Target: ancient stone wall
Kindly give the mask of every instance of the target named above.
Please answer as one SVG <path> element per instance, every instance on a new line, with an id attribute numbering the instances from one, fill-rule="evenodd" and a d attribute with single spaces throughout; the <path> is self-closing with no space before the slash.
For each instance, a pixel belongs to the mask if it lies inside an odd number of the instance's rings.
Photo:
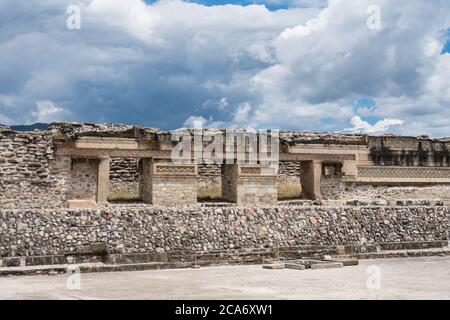
<path id="1" fill-rule="evenodd" d="M 345 192 L 346 184 L 342 182 L 340 176 L 333 175 L 331 176 L 322 176 L 320 186 L 322 196 L 324 200 L 345 200 L 343 199 L 349 200 L 344 196 Z M 351 197 L 351 193 L 349 192 L 348 196 Z M 369 195 L 366 196 L 369 197 Z"/>
<path id="2" fill-rule="evenodd" d="M 409 200 L 413 199 L 418 200 L 440 200 L 450 205 L 450 185 L 417 185 L 407 186 L 379 185 L 344 183 L 336 179 L 322 179 L 321 183 L 324 199 L 333 200 L 343 200 L 347 201 L 354 200 L 360 200 L 364 201 L 377 200 L 391 201 L 402 200 Z"/>
<path id="3" fill-rule="evenodd" d="M 109 253 L 151 253 L 157 250 L 174 251 L 192 250 L 205 252 L 215 250 L 268 248 L 316 244 L 322 245 L 369 244 L 398 243 L 408 241 L 435 241 L 448 239 L 450 207 L 428 207 L 406 206 L 401 207 L 377 206 L 357 207 L 287 206 L 202 208 L 198 206 L 172 208 L 153 206 L 136 206 L 112 206 L 102 209 L 71 210 L 67 209 L 50 210 L 32 209 L 0 209 L 0 256 L 58 255 L 73 252 L 83 246 L 95 243 L 104 243 Z"/>
<path id="4" fill-rule="evenodd" d="M 450 142 L 448 138 L 431 140 L 427 137 L 413 137 L 382 136 L 378 137 L 368 137 L 368 145 L 370 152 L 370 159 L 375 165 L 400 166 L 427 166 L 450 167 Z"/>
<path id="5" fill-rule="evenodd" d="M 284 183 L 286 182 L 300 184 L 301 168 L 301 163 L 297 161 L 298 162 L 292 161 L 280 161 L 279 163 L 278 176 L 278 182 L 280 183 Z"/>
<path id="6" fill-rule="evenodd" d="M 68 186 L 67 191 L 67 200 L 81 199 L 84 200 L 91 200 L 96 201 L 97 187 L 97 182 L 99 161 L 96 159 L 72 159 L 71 169 L 68 178 L 67 182 Z"/>
<path id="7" fill-rule="evenodd" d="M 199 187 L 204 186 L 204 187 L 216 184 L 221 184 L 221 169 L 222 165 L 220 164 L 199 164 L 198 167 L 198 178 L 197 182 Z"/>
<path id="8" fill-rule="evenodd" d="M 66 206 L 69 199 L 88 200 L 102 199 L 101 203 L 105 203 L 109 184 L 111 193 L 122 192 L 138 196 L 129 198 L 133 201 L 139 197 L 140 181 L 139 160 L 131 157 L 162 159 L 169 161 L 166 154 L 173 145 L 169 132 L 161 132 L 157 129 L 113 124 L 93 124 L 59 123 L 47 131 L 15 132 L 6 127 L 0 127 L 0 208 L 57 208 Z M 281 157 L 286 160 L 297 159 L 299 161 L 281 161 L 276 179 L 279 190 L 280 199 L 300 198 L 300 190 L 307 194 L 307 188 L 302 188 L 300 180 L 304 182 L 313 176 L 314 188 L 319 185 L 320 169 L 311 175 L 305 174 L 306 162 L 313 161 L 324 164 L 335 161 L 345 168 L 342 175 L 328 175 L 323 171 L 319 190 L 313 189 L 319 198 L 334 200 L 375 199 L 387 200 L 408 199 L 439 199 L 449 202 L 450 174 L 450 139 L 430 139 L 426 137 L 400 137 L 390 136 L 372 137 L 365 135 L 347 135 L 328 133 L 281 132 Z M 198 173 L 194 180 L 191 175 L 188 182 L 182 182 L 180 177 L 175 177 L 172 184 L 168 183 L 166 177 L 157 178 L 158 187 L 159 197 L 165 197 L 169 201 L 178 194 L 192 202 L 196 193 L 203 199 L 216 199 L 222 196 L 222 165 L 198 165 Z M 251 177 L 241 179 L 241 191 L 249 196 L 264 192 L 273 194 L 274 184 L 271 178 L 255 180 Z M 365 157 L 362 162 L 337 159 L 356 150 Z M 319 149 L 327 149 L 333 153 L 320 160 L 307 160 L 316 157 Z M 299 158 L 293 157 L 296 153 L 286 154 L 289 150 L 293 152 L 300 145 Z M 200 191 L 213 185 L 214 197 L 210 190 Z M 112 156 L 109 171 L 106 159 Z M 102 182 L 98 188 L 97 181 Z"/>
<path id="9" fill-rule="evenodd" d="M 140 195 L 142 200 L 154 204 L 168 205 L 166 206 L 181 204 L 191 204 L 197 202 L 197 171 L 195 165 L 181 164 L 176 164 L 160 161 L 154 161 L 151 159 L 143 159 L 142 164 L 142 171 L 140 185 Z"/>
<path id="10" fill-rule="evenodd" d="M 114 193 L 139 194 L 139 171 L 138 167 L 139 159 L 129 158 L 111 158 L 110 177 L 110 193 Z M 222 185 L 222 175 L 221 164 L 199 164 L 198 168 L 197 185 L 200 190 L 204 190 L 203 193 L 220 192 Z M 280 161 L 279 166 L 279 171 L 277 179 L 279 184 L 288 184 L 300 187 L 301 166 L 300 162 L 290 161 Z"/>
<path id="11" fill-rule="evenodd" d="M 133 158 L 111 158 L 110 169 L 110 193 L 116 193 L 135 194 L 135 195 L 139 194 L 139 159 Z"/>
<path id="12" fill-rule="evenodd" d="M 29 208 L 52 207 L 60 207 L 64 205 L 66 185 L 65 184 L 67 177 L 66 170 L 70 163 L 70 159 L 65 159 L 58 162 L 55 159 L 52 141 L 52 135 L 50 131 L 18 132 L 5 129 L 0 129 L 0 207 L 7 208 Z"/>

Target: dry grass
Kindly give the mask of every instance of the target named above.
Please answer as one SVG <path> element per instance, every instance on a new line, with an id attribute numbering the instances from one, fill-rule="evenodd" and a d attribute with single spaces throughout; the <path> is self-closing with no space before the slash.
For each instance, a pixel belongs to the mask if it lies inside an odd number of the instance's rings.
<path id="1" fill-rule="evenodd" d="M 221 184 L 211 184 L 213 185 L 205 186 L 199 186 L 198 189 L 198 194 L 197 196 L 198 200 L 203 201 L 209 201 L 220 200 L 222 197 L 222 189 Z"/>
<path id="2" fill-rule="evenodd" d="M 137 202 L 141 201 L 140 195 L 138 193 L 134 193 L 128 190 L 119 190 L 109 194 L 108 199 L 109 202 Z"/>
<path id="3" fill-rule="evenodd" d="M 286 200 L 299 199 L 301 192 L 301 185 L 294 183 L 287 182 L 283 183 L 279 183 L 277 187 L 278 195 L 278 200 Z M 199 186 L 198 193 L 197 197 L 199 201 L 218 201 L 222 199 L 222 189 L 221 184 L 213 184 L 208 186 Z M 112 202 L 137 202 L 142 201 L 138 193 L 134 193 L 127 190 L 119 190 L 111 193 L 110 194 L 107 201 Z"/>
<path id="4" fill-rule="evenodd" d="M 301 187 L 300 185 L 295 183 L 285 182 L 286 183 L 282 183 L 278 184 L 277 188 L 278 194 L 278 199 L 281 200 L 286 200 L 299 199 L 300 197 L 301 191 Z"/>

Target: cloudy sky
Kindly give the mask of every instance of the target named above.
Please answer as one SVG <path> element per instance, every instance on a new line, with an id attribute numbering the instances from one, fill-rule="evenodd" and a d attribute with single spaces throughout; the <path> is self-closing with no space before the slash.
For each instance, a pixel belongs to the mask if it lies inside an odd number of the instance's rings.
<path id="1" fill-rule="evenodd" d="M 192 125 L 196 119 L 211 127 L 241 127 L 328 131 L 392 132 L 417 135 L 450 136 L 450 7 L 447 0 L 291 0 L 193 1 L 171 0 L 152 1 L 132 0 L 0 0 L 0 124 L 24 124 L 64 120 L 137 124 L 169 129 Z M 67 28 L 75 22 L 71 5 L 77 5 L 80 13 L 80 29 Z"/>

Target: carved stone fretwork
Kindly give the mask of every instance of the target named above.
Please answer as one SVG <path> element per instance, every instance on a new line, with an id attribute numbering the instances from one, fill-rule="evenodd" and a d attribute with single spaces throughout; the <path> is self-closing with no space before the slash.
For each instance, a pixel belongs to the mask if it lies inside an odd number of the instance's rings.
<path id="1" fill-rule="evenodd" d="M 317 153 L 280 153 L 280 161 L 310 161 L 314 160 L 325 161 L 337 161 L 352 160 L 356 160 L 355 154 L 337 154 Z"/>
<path id="2" fill-rule="evenodd" d="M 241 176 L 276 176 L 276 174 L 277 168 L 273 167 L 274 166 L 262 165 L 250 165 L 246 164 L 248 165 L 239 165 L 238 168 L 238 175 Z"/>
<path id="3" fill-rule="evenodd" d="M 254 166 L 254 167 L 249 166 L 247 167 L 241 167 L 240 171 L 241 175 L 260 175 L 261 173 L 261 168 L 259 167 Z"/>
<path id="4" fill-rule="evenodd" d="M 158 163 L 154 164 L 154 172 L 153 170 L 154 175 L 185 176 L 196 176 L 197 174 L 196 166 L 194 165 L 182 164 L 173 164 Z"/>
<path id="5" fill-rule="evenodd" d="M 194 164 L 177 164 L 162 162 L 156 162 L 152 159 L 142 159 L 140 191 L 141 197 L 145 202 L 162 205 L 184 204 L 197 203 L 197 166 Z"/>
<path id="6" fill-rule="evenodd" d="M 364 181 L 369 180 L 373 182 L 381 181 L 390 182 L 435 182 L 450 183 L 450 168 L 442 167 L 443 168 L 435 167 L 396 167 L 374 166 L 358 166 L 358 181 Z"/>

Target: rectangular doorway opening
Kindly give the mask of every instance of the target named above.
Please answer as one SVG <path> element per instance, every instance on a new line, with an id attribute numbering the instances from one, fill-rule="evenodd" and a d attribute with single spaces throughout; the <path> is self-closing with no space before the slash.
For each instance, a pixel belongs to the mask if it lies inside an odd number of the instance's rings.
<path id="1" fill-rule="evenodd" d="M 136 158 L 111 158 L 110 169 L 110 189 L 108 198 L 108 202 L 115 203 L 137 203 L 142 202 L 139 190 L 140 186 L 140 159 Z"/>

